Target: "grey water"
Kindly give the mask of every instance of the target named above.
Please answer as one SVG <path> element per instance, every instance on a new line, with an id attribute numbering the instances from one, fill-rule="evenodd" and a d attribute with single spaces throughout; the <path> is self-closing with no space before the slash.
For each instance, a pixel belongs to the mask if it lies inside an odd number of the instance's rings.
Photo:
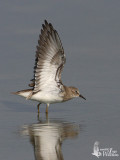
<path id="1" fill-rule="evenodd" d="M 74 1 L 47 1 L 38 1 L 26 0 L 16 1 L 13 0 L 9 1 L 1 1 L 0 4 L 0 85 L 0 160 L 19 160 L 23 159 L 36 160 L 88 160 L 98 159 L 97 156 L 93 155 L 96 140 L 99 142 L 98 147 L 100 154 L 99 159 L 120 160 L 120 73 L 120 23 L 119 19 L 120 11 L 120 1 L 114 1 L 109 0 L 103 1 L 86 0 Z M 65 51 L 67 61 L 66 62 L 62 76 L 62 80 L 65 85 L 78 87 L 82 95 L 86 97 L 86 101 L 79 98 L 74 99 L 65 103 L 52 104 L 49 108 L 49 113 L 46 117 L 45 110 L 45 106 L 43 103 L 40 108 L 40 115 L 37 114 L 37 103 L 35 102 L 25 100 L 25 99 L 11 94 L 11 92 L 17 91 L 23 89 L 27 89 L 29 83 L 33 76 L 33 71 L 36 46 L 41 27 L 45 19 L 51 22 L 59 34 Z M 103 153 L 100 149 L 105 149 L 106 147 L 108 152 L 110 148 L 117 153 L 117 156 L 113 155 L 114 156 L 103 155 Z"/>

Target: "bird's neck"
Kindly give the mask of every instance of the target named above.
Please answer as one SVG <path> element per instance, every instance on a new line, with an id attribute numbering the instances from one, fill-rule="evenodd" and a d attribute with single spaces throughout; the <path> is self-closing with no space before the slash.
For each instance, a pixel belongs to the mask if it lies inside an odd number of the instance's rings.
<path id="1" fill-rule="evenodd" d="M 69 100 L 73 98 L 71 89 L 69 87 L 65 86 L 63 86 L 64 88 L 64 101 L 65 101 Z"/>

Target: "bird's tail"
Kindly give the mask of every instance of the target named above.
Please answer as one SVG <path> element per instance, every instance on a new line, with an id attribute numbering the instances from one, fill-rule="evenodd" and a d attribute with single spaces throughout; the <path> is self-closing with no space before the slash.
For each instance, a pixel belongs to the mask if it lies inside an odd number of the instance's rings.
<path id="1" fill-rule="evenodd" d="M 16 92 L 12 92 L 12 94 L 19 95 L 25 97 L 26 99 L 30 99 L 32 95 L 32 89 L 27 89 L 25 90 L 18 91 Z"/>

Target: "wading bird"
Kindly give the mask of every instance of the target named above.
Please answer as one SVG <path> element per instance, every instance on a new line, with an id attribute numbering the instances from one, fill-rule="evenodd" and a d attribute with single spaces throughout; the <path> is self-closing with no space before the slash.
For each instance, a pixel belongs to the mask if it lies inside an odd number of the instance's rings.
<path id="1" fill-rule="evenodd" d="M 80 97 L 86 100 L 80 93 L 78 89 L 74 87 L 68 87 L 64 85 L 63 84 L 61 78 L 61 73 L 63 69 L 66 59 L 61 41 L 57 32 L 53 27 L 51 23 L 48 23 L 45 19 L 45 23 L 42 26 L 41 33 L 39 37 L 37 48 L 36 55 L 34 70 L 34 78 L 30 81 L 32 81 L 32 83 L 28 85 L 33 88 L 19 91 L 18 92 L 14 92 L 14 94 L 22 96 L 30 100 L 38 101 L 40 103 L 37 105 L 38 109 L 38 113 L 39 111 L 39 106 L 42 102 L 43 103 L 47 104 L 46 111 L 48 114 L 48 110 L 49 104 L 53 103 L 64 102 L 76 97 Z"/>

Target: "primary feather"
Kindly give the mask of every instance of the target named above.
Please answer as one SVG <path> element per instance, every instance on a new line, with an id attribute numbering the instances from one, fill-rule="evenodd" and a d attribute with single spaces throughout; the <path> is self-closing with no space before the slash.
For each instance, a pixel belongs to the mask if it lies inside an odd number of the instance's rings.
<path id="1" fill-rule="evenodd" d="M 35 93 L 43 90 L 48 92 L 50 91 L 54 91 L 60 89 L 61 89 L 62 82 L 61 79 L 61 72 L 64 66 L 66 60 L 63 47 L 61 41 L 57 32 L 53 27 L 52 24 L 48 23 L 45 19 L 45 24 L 43 24 L 43 29 L 42 27 L 41 33 L 39 37 L 37 49 L 36 53 L 36 57 L 34 70 L 34 74 L 33 83 L 29 85 L 29 86 L 33 87 L 33 93 Z"/>

